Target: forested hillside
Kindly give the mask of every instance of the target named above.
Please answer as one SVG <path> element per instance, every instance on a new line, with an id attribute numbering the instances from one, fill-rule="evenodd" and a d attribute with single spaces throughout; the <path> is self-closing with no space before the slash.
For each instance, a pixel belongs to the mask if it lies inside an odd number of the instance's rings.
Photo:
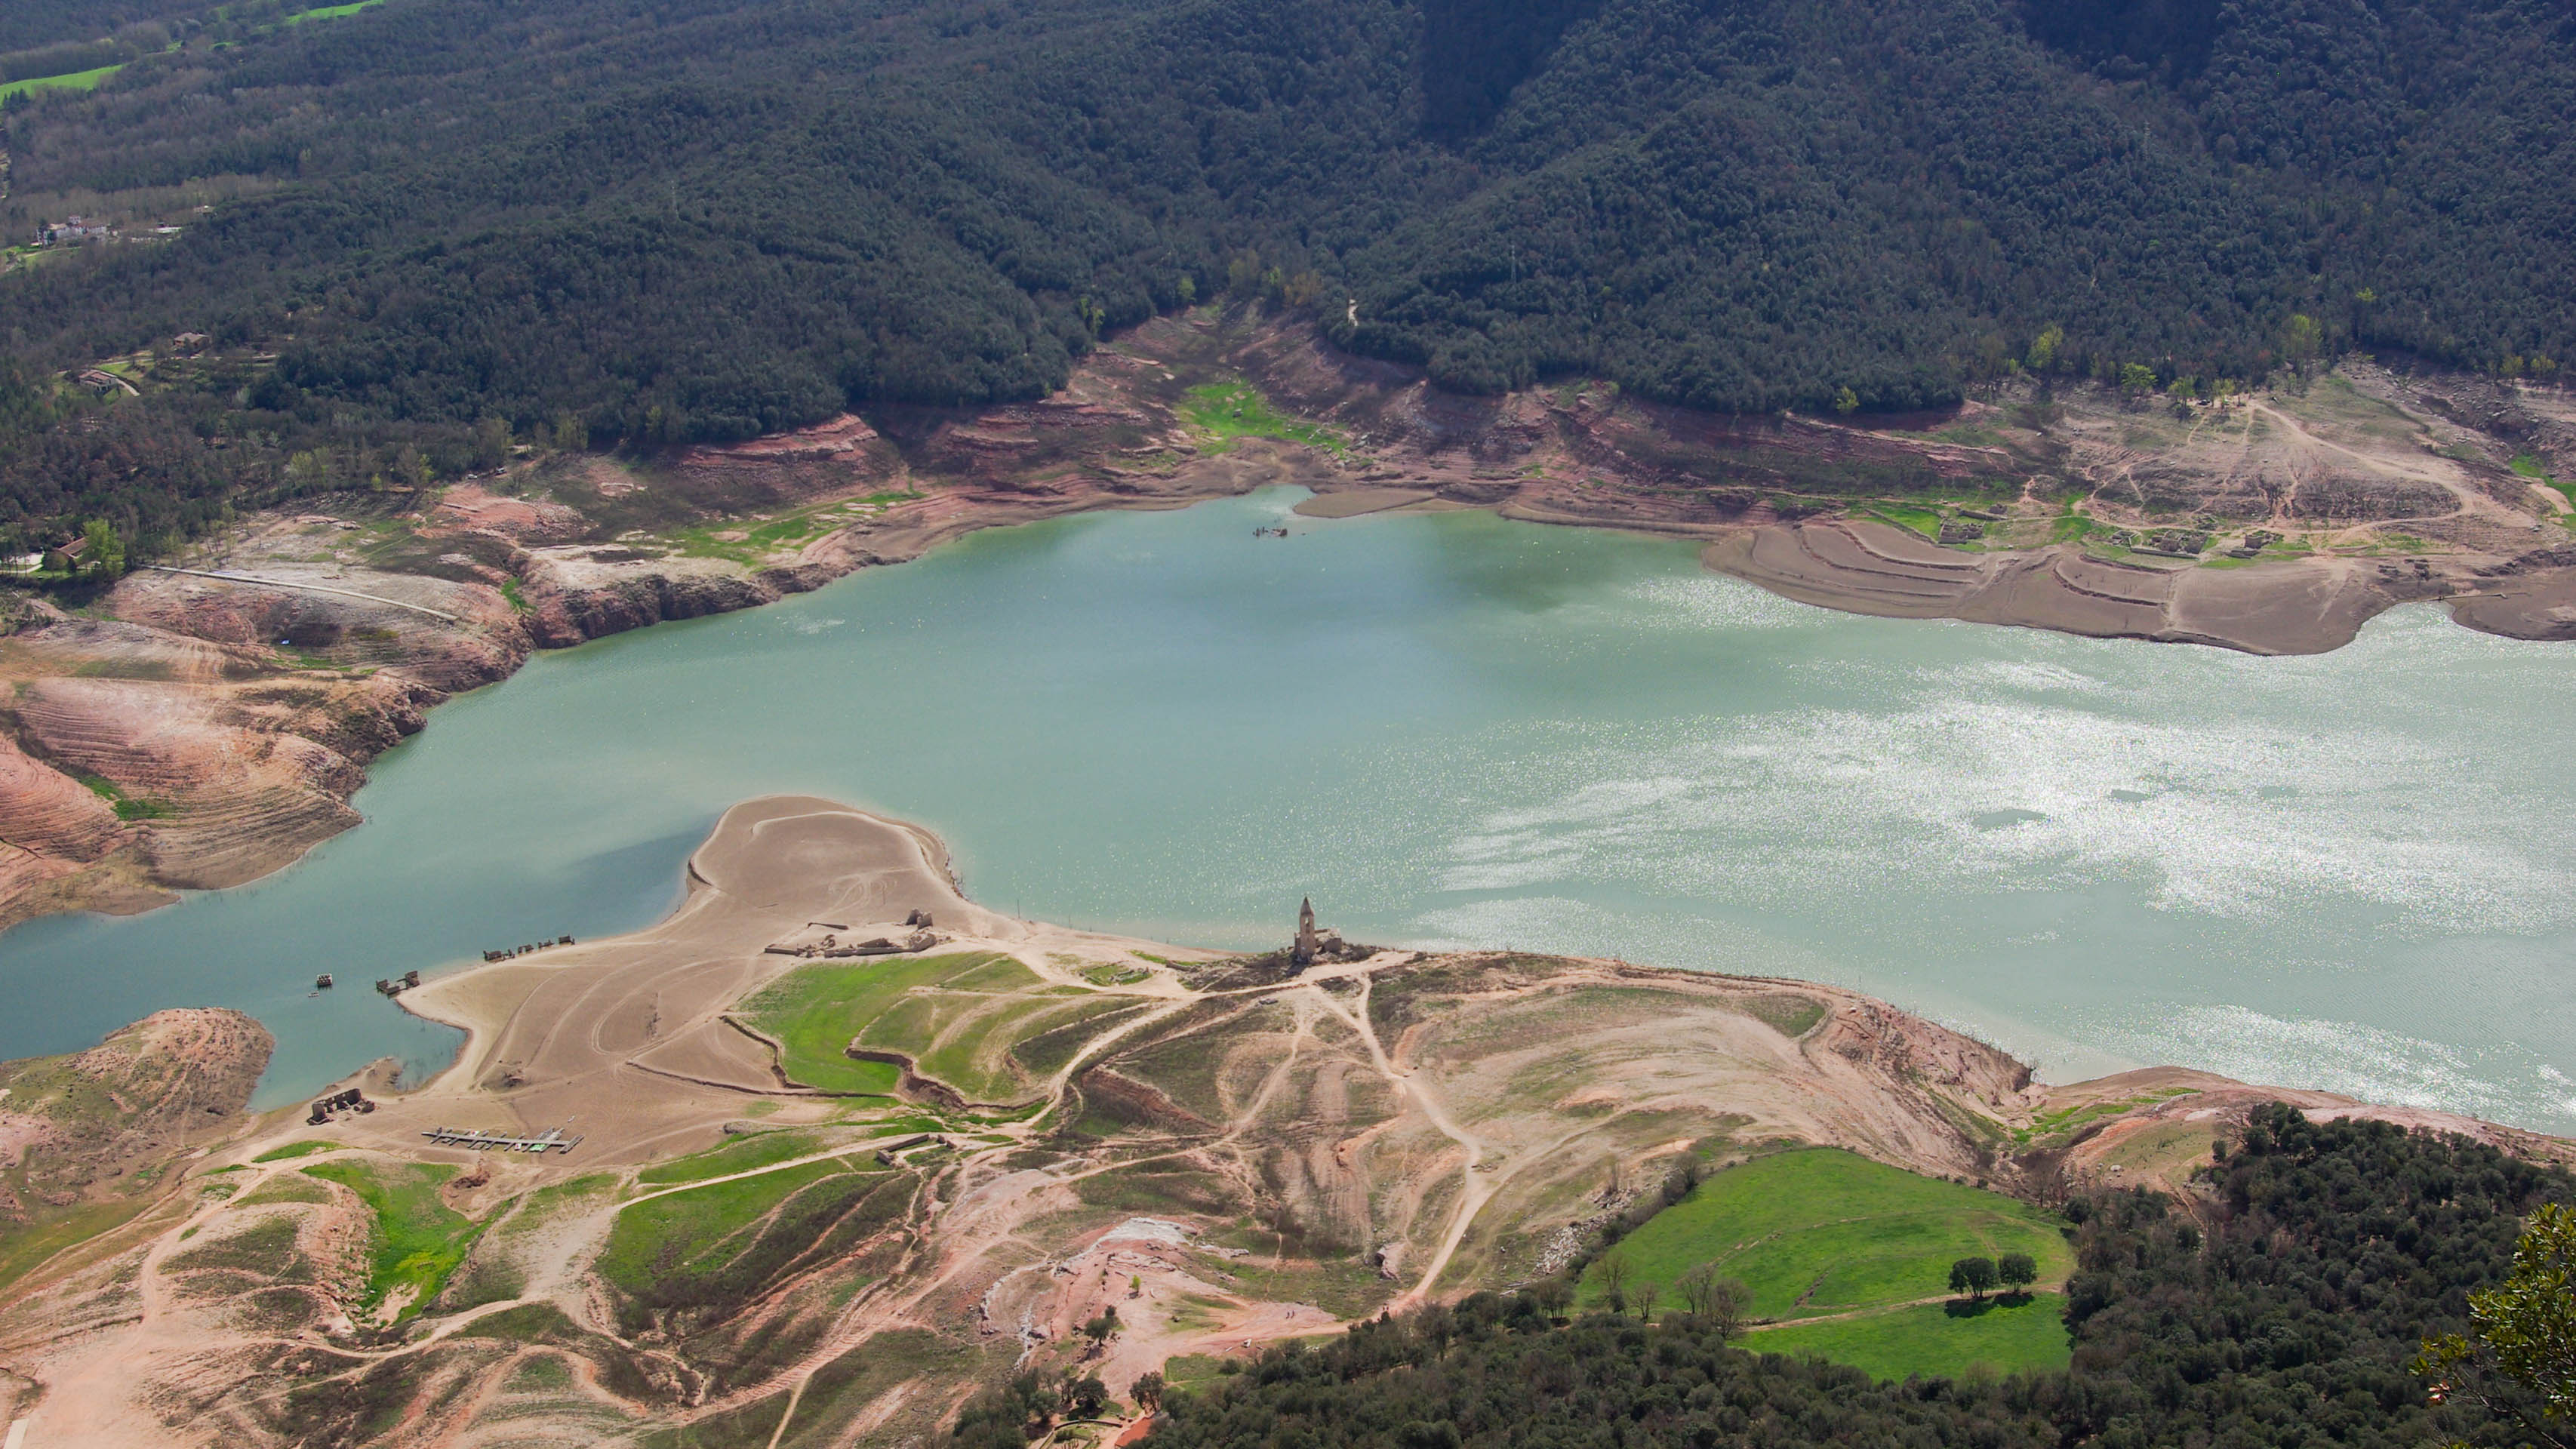
<path id="1" fill-rule="evenodd" d="M 2373 1123 L 2309 1124 L 2296 1110 L 2266 1107 L 2218 1177 L 2223 1222 L 2206 1235 L 2161 1198 L 2130 1192 L 2086 1200 L 2068 1314 L 2077 1349 L 2070 1372 L 1875 1385 L 1854 1369 L 1747 1354 L 1679 1314 L 1654 1327 L 1598 1313 L 1554 1329 L 1525 1296 L 1480 1295 L 1457 1307 L 1361 1328 L 1317 1350 L 1279 1349 L 1211 1393 L 1173 1396 L 1149 1443 L 1156 1449 L 1520 1446 L 1772 1446 L 1788 1444 L 2192 1445 L 2413 1447 L 2431 1443 L 2513 1444 L 2529 1441 L 2508 1397 L 2497 1412 L 2459 1399 L 2437 1406 L 2408 1366 L 2426 1335 L 2464 1328 L 2467 1296 L 2509 1272 L 2519 1216 L 2570 1184 L 2484 1147 Z M 1009 1394 L 993 1393 L 968 1409 L 955 1433 L 961 1447 L 1010 1449 L 1018 1443 Z"/>
<path id="2" fill-rule="evenodd" d="M 1580 374 L 1706 410 L 1916 409 L 2007 371 L 2246 380 L 2356 344 L 2489 371 L 2547 373 L 2576 351 L 2575 16 L 2553 0 L 2166 0 L 1742 0 L 394 0 L 319 22 L 129 0 L 119 7 L 10 6 L 0 67 L 46 69 L 125 22 L 132 61 L 91 90 L 42 89 L 6 103 L 10 241 L 76 211 L 118 223 L 122 240 L 26 253 L 0 284 L 0 526 L 21 539 L 103 515 L 144 548 L 202 525 L 232 499 L 467 468 L 500 429 L 595 446 L 737 439 L 877 402 L 970 402 L 1044 394 L 1099 337 L 1157 311 L 1228 295 L 1313 314 L 1336 343 L 1476 393 Z M 89 398 L 57 376 L 205 332 L 199 359 L 136 397 Z"/>

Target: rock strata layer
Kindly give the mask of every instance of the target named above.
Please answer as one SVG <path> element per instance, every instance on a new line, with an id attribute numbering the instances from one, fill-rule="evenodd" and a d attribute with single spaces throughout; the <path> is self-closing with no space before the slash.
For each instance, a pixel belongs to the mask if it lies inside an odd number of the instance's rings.
<path id="1" fill-rule="evenodd" d="M 2576 557 L 2567 496 L 2528 474 L 2576 479 L 2576 402 L 2563 391 L 2357 366 L 2297 389 L 2211 404 L 2012 386 L 1944 415 L 1860 420 L 1714 416 L 1634 401 L 1608 385 L 1568 384 L 1479 399 L 1435 392 L 1415 370 L 1334 352 L 1304 325 L 1204 312 L 1152 322 L 1087 358 L 1055 398 L 974 409 L 894 407 L 740 445 L 689 447 L 643 463 L 594 455 L 537 456 L 429 493 L 341 495 L 250 518 L 170 570 L 133 573 L 77 617 L 36 600 L 15 610 L 0 661 L 0 927 L 52 910 L 149 908 L 170 891 L 251 881 L 358 820 L 346 803 L 372 760 L 447 696 L 508 677 L 534 650 L 764 604 L 870 566 L 904 561 L 974 529 L 1103 508 L 1165 508 L 1281 482 L 1312 488 L 1311 517 L 1472 505 L 1530 522 L 1632 529 L 1704 540 L 1706 564 L 1810 604 L 1899 617 L 1942 617 L 2272 653 L 2331 650 L 2397 602 L 2441 600 L 2465 626 L 2526 639 L 2576 639 Z M 1209 387 L 1231 395 L 1248 381 L 1277 409 L 1245 436 L 1205 412 Z"/>

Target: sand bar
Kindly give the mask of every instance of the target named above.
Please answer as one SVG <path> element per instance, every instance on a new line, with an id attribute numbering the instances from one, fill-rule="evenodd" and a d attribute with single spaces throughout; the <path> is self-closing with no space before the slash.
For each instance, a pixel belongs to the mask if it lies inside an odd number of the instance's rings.
<path id="1" fill-rule="evenodd" d="M 1298 503 L 1293 511 L 1302 516 L 1329 519 L 1354 517 L 1396 509 L 1424 502 L 1436 496 L 1427 490 L 1390 487 L 1368 487 L 1318 494 Z"/>

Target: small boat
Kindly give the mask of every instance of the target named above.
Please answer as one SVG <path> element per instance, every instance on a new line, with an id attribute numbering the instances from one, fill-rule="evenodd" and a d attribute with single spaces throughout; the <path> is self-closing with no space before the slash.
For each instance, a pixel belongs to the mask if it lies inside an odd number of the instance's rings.
<path id="1" fill-rule="evenodd" d="M 322 973 L 316 976 L 315 985 L 317 989 L 328 989 L 333 987 L 334 982 L 333 976 L 329 973 Z"/>

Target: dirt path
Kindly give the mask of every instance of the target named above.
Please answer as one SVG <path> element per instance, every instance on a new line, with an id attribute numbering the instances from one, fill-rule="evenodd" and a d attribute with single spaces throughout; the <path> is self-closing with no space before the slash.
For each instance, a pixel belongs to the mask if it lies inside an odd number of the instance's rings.
<path id="1" fill-rule="evenodd" d="M 406 610 L 436 618 L 453 625 L 462 625 L 465 621 L 452 613 L 375 595 L 319 585 L 233 574 L 147 564 L 140 567 L 153 571 L 208 579 L 228 583 L 297 592 L 308 592 L 344 597 Z"/>
<path id="2" fill-rule="evenodd" d="M 880 1285 L 907 1281 L 909 1273 L 898 1270 L 854 1296 L 810 1351 L 778 1375 L 695 1406 L 686 1418 L 693 1421 L 757 1400 L 786 1382 L 792 1398 L 770 1442 L 779 1443 L 804 1389 L 815 1373 L 882 1331 L 918 1324 L 919 1306 L 982 1258 L 982 1249 L 1012 1236 L 1006 1232 L 979 1239 L 972 1223 L 949 1222 L 946 1238 L 975 1246 L 978 1251 L 952 1253 L 944 1265 L 899 1302 L 881 1302 Z M 912 1226 L 924 1230 L 947 1213 L 964 1206 L 964 1199 L 943 1204 L 937 1200 L 935 1180 L 1026 1145 L 1032 1122 L 1045 1120 L 1062 1107 L 1072 1076 L 1107 1045 L 1167 1020 L 1200 998 L 1175 990 L 1136 994 L 1142 999 L 1164 999 L 1169 1004 L 1103 1034 L 1048 1080 L 1044 1108 L 1019 1122 L 995 1125 L 991 1131 L 1012 1141 L 979 1145 L 928 1181 Z M 683 1191 L 845 1157 L 865 1144 L 821 1152 L 636 1196 L 608 1207 L 610 1217 L 637 1203 Z M 1166 1154 L 1130 1159 L 1071 1174 L 1047 1174 L 1051 1186 L 1198 1150 L 1194 1147 Z M 1060 971 L 1042 968 L 1017 950 L 1002 951 L 1056 984 L 1082 984 Z M 880 1405 L 883 1415 L 892 1415 L 895 1405 Z M 781 1293 L 791 1290 L 796 1279 L 780 1286 Z M 1103 994 L 1129 994 L 1123 989 Z"/>
<path id="3" fill-rule="evenodd" d="M 1883 1315 L 1910 1308 L 1956 1301 L 1956 1295 L 1944 1293 L 1921 1298 L 1792 1319 L 1776 1319 L 1747 1325 L 1751 1328 L 1785 1328 Z M 2031 1293 L 2064 1293 L 2066 1279 L 2048 1283 L 2033 1283 Z"/>
<path id="4" fill-rule="evenodd" d="M 1480 1209 L 1493 1194 L 1497 1185 L 1476 1172 L 1486 1150 L 1484 1142 L 1455 1123 L 1439 1096 L 1393 1062 L 1367 1017 L 1373 979 L 1365 969 L 1348 973 L 1362 983 L 1355 1013 L 1312 982 L 1307 989 L 1327 1010 L 1351 1026 L 1367 1048 L 1375 1066 L 1399 1097 L 1411 1100 L 1435 1129 L 1458 1144 L 1465 1154 L 1461 1170 L 1461 1200 L 1448 1229 L 1417 1282 L 1389 1305 L 1390 1311 L 1402 1311 L 1425 1302 Z"/>

